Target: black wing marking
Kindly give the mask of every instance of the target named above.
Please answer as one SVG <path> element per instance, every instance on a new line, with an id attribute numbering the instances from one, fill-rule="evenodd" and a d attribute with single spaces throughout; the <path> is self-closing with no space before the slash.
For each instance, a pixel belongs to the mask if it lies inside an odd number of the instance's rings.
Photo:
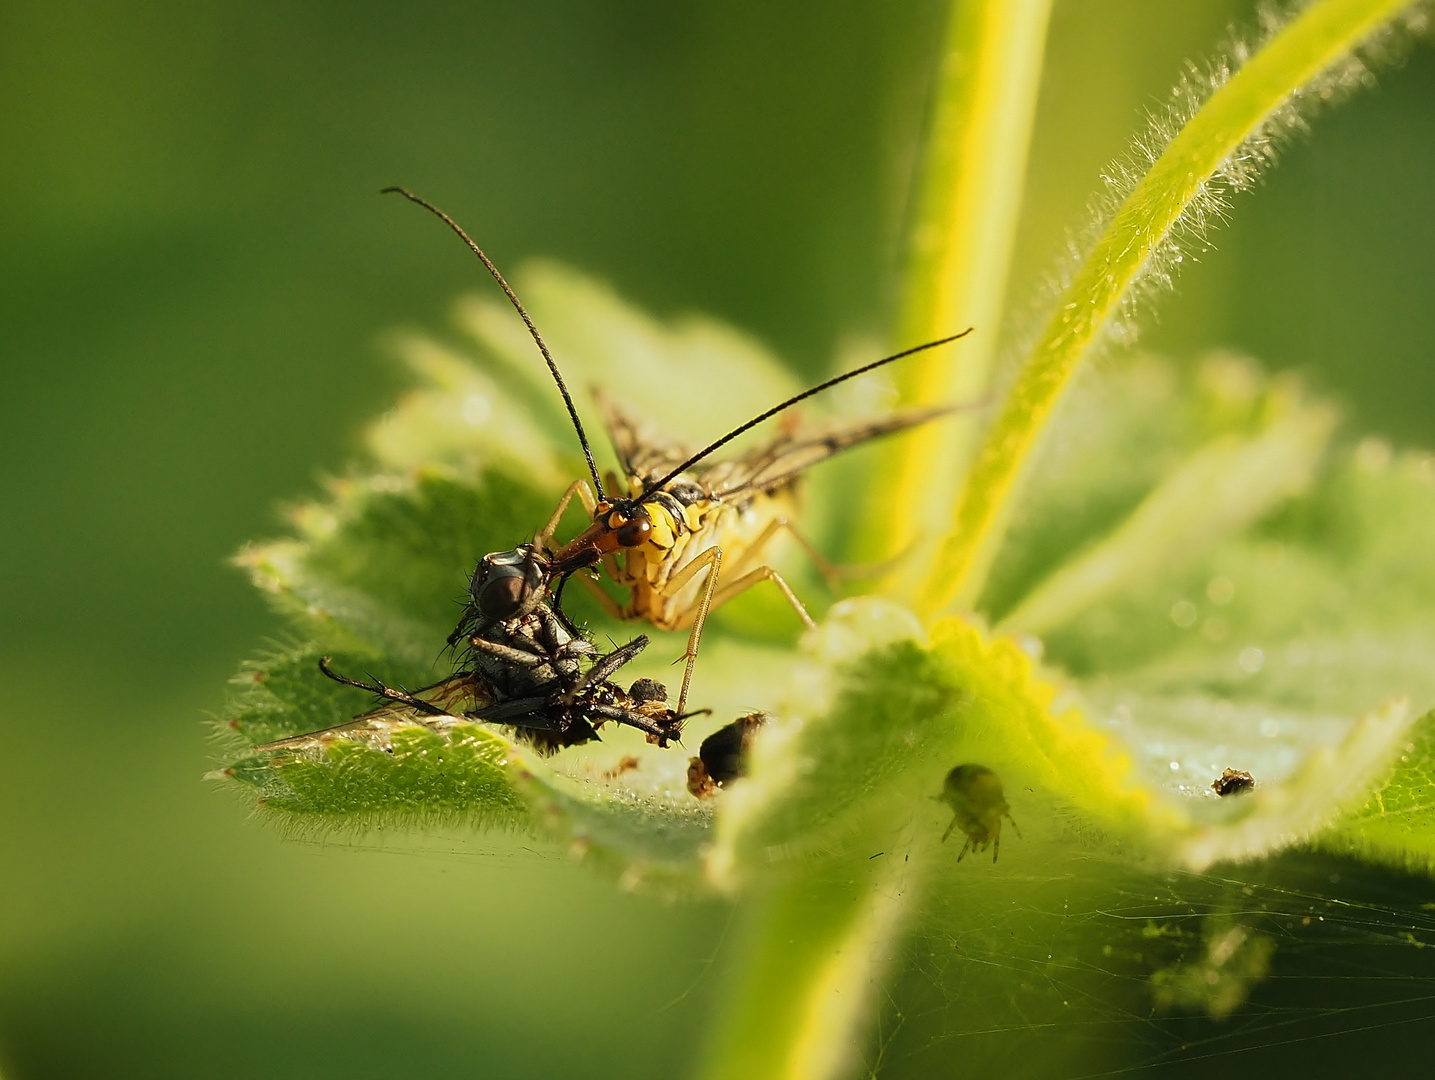
<path id="1" fill-rule="evenodd" d="M 953 413 L 966 410 L 970 405 L 921 407 L 899 410 L 874 418 L 832 422 L 794 431 L 786 430 L 736 458 L 700 464 L 688 475 L 710 498 L 723 499 L 747 493 L 774 490 L 836 454 L 876 438 L 894 434 Z M 665 436 L 650 422 L 623 407 L 601 390 L 593 391 L 614 446 L 628 476 L 637 478 L 645 487 L 691 456 L 691 446 Z"/>
<path id="2" fill-rule="evenodd" d="M 622 406 L 602 389 L 594 389 L 593 393 L 609 436 L 625 473 L 631 477 L 637 477 L 645 482 L 661 476 L 692 454 L 691 445 L 673 439 L 663 433 L 653 423 Z"/>
<path id="3" fill-rule="evenodd" d="M 804 472 L 843 451 L 880 437 L 901 432 L 953 413 L 961 407 L 939 406 L 899 410 L 880 417 L 825 425 L 780 438 L 753 450 L 734 461 L 718 463 L 702 474 L 701 482 L 713 498 L 725 499 L 751 492 L 770 491 L 791 482 Z"/>

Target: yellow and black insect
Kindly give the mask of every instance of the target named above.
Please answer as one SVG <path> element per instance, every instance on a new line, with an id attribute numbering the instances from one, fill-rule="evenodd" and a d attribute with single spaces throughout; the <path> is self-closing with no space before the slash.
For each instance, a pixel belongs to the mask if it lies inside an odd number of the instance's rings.
<path id="1" fill-rule="evenodd" d="M 584 454 L 590 476 L 572 483 L 534 544 L 544 558 L 559 612 L 564 582 L 577 571 L 598 570 L 628 595 L 616 600 L 589 575 L 579 578 L 609 615 L 622 620 L 644 620 L 663 630 L 690 630 L 677 712 L 684 711 L 703 627 L 710 611 L 762 581 L 771 581 L 810 629 L 814 623 L 796 594 L 764 557 L 768 545 L 784 530 L 797 541 L 831 580 L 834 570 L 792 524 L 794 481 L 806 470 L 841 451 L 884 435 L 895 433 L 955 411 L 947 406 L 898 411 L 881 418 L 805 431 L 789 431 L 735 459 L 709 462 L 711 455 L 743 433 L 813 395 L 899 359 L 964 337 L 971 329 L 910 348 L 839 375 L 777 404 L 697 451 L 656 437 L 607 396 L 599 397 L 604 419 L 625 473 L 605 489 L 571 395 L 539 330 L 498 269 L 455 221 L 432 204 L 402 188 L 390 188 L 444 220 L 484 264 L 524 322 L 558 386 Z M 554 539 L 559 522 L 574 497 L 578 497 L 593 522 L 579 536 L 560 546 Z"/>
<path id="2" fill-rule="evenodd" d="M 797 595 L 765 558 L 770 543 L 782 533 L 790 534 L 832 582 L 837 573 L 791 521 L 796 511 L 794 481 L 809 468 L 848 447 L 928 421 L 951 411 L 945 408 L 907 410 L 874 420 L 783 434 L 735 459 L 708 462 L 709 455 L 733 438 L 807 396 L 896 358 L 890 357 L 833 379 L 777 406 L 697 452 L 654 437 L 605 395 L 601 399 L 605 420 L 624 469 L 624 478 L 610 476 L 609 493 L 583 479 L 573 483 L 535 543 L 548 553 L 552 573 L 561 580 L 578 570 L 601 565 L 604 577 L 627 592 L 626 600 L 615 599 L 589 575 L 578 578 L 609 615 L 622 620 L 644 620 L 663 630 L 690 630 L 678 708 L 684 707 L 704 623 L 710 611 L 762 581 L 771 581 L 809 629 L 815 624 Z M 592 524 L 569 543 L 555 547 L 552 538 L 558 522 L 575 494 L 591 516 Z"/>
<path id="3" fill-rule="evenodd" d="M 970 849 L 981 853 L 990 845 L 993 850 L 993 863 L 998 859 L 1002 819 L 1006 817 L 1020 838 L 1020 832 L 1010 814 L 1000 779 L 992 770 L 982 765 L 967 763 L 955 767 L 947 774 L 942 793 L 935 798 L 944 802 L 953 810 L 954 816 L 942 838 L 944 843 L 953 830 L 959 828 L 967 838 L 958 858 L 959 863 Z"/>

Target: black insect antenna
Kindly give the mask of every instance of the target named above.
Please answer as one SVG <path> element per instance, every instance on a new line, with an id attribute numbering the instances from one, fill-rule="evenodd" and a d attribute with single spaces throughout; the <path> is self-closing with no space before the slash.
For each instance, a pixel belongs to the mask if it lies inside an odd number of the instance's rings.
<path id="1" fill-rule="evenodd" d="M 959 333 L 916 346 L 872 362 L 827 380 L 786 400 L 739 426 L 705 447 L 661 478 L 646 485 L 637 502 L 644 502 L 660 491 L 665 485 L 741 434 L 799 402 L 843 382 L 902 358 L 960 339 L 971 333 L 974 328 L 970 327 Z"/>
<path id="2" fill-rule="evenodd" d="M 544 358 L 561 394 L 578 437 L 599 499 L 606 499 L 590 446 L 573 401 L 554 359 L 531 317 L 495 265 L 459 225 L 446 213 L 423 198 L 400 186 L 393 186 L 381 189 L 381 194 L 396 193 L 424 208 L 447 224 L 465 243 L 484 265 L 519 314 Z"/>

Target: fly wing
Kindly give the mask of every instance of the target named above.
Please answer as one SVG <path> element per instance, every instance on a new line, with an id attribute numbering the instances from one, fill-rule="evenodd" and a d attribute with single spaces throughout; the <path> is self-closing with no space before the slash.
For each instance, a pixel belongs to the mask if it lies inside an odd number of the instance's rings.
<path id="1" fill-rule="evenodd" d="M 419 724 L 432 728 L 445 728 L 453 723 L 453 717 L 436 717 L 421 712 L 411 706 L 394 702 L 388 702 L 345 723 L 328 728 L 276 740 L 255 747 L 255 752 L 314 749 L 328 745 L 337 739 L 347 739 L 386 748 L 394 729 L 407 724 Z M 464 707 L 481 706 L 491 703 L 493 696 L 467 673 L 460 673 L 422 690 L 414 695 L 453 712 L 457 716 Z"/>
<path id="2" fill-rule="evenodd" d="M 899 410 L 880 417 L 825 425 L 782 436 L 731 461 L 716 464 L 701 474 L 701 482 L 714 498 L 729 498 L 748 492 L 773 490 L 791 481 L 807 470 L 842 451 L 883 436 L 897 433 L 958 411 L 961 406 L 939 406 Z"/>
<path id="3" fill-rule="evenodd" d="M 595 389 L 593 393 L 612 443 L 626 474 L 638 478 L 645 484 L 664 475 L 692 455 L 692 447 L 664 435 L 655 425 L 627 410 L 601 389 Z"/>

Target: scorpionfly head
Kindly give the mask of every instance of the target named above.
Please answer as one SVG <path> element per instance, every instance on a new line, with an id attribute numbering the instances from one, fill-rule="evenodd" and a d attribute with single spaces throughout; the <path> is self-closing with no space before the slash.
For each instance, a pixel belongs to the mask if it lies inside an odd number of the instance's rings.
<path id="1" fill-rule="evenodd" d="M 611 503 L 600 502 L 595 511 L 595 525 L 601 525 L 611 538 L 600 542 L 600 546 L 610 550 L 637 547 L 646 541 L 651 532 L 652 525 L 648 510 L 638 502 L 630 500 L 619 500 Z"/>
<path id="2" fill-rule="evenodd" d="M 595 508 L 593 524 L 552 555 L 551 570 L 559 574 L 597 564 L 602 556 L 621 550 L 640 546 L 646 542 L 652 533 L 652 520 L 646 507 L 634 500 L 600 500 Z"/>

